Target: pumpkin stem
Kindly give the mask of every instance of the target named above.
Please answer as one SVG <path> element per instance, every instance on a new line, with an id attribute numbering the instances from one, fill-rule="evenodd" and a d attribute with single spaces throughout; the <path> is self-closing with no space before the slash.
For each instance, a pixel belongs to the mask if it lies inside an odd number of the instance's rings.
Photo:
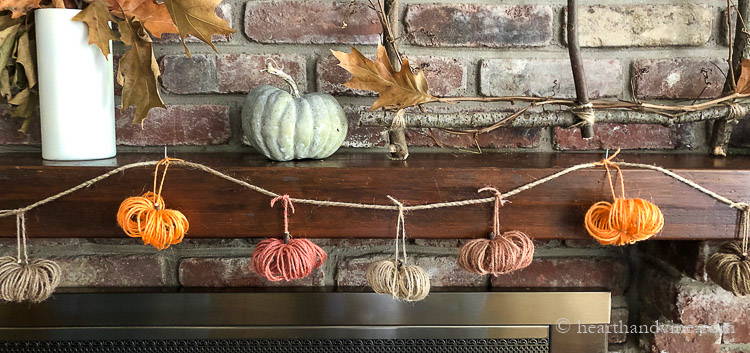
<path id="1" fill-rule="evenodd" d="M 284 80 L 290 87 L 291 93 L 294 98 L 300 98 L 300 93 L 297 86 L 292 77 L 280 69 L 275 68 L 271 62 L 268 62 L 265 70 L 261 70 L 278 77 Z"/>

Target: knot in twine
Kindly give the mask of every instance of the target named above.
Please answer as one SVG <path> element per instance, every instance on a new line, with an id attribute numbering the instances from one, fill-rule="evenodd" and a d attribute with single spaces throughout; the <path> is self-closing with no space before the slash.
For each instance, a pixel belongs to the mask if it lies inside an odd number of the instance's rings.
<path id="1" fill-rule="evenodd" d="M 393 260 L 384 260 L 375 262 L 370 265 L 367 272 L 367 282 L 377 294 L 389 294 L 396 299 L 411 302 L 422 300 L 428 296 L 430 289 L 430 281 L 429 276 L 425 270 L 418 266 L 407 264 L 405 223 L 404 216 L 404 204 L 390 196 L 386 196 L 398 207 L 398 216 L 396 229 L 395 250 L 395 255 Z M 399 258 L 399 243 L 401 243 L 402 249 L 402 259 Z"/>
<path id="2" fill-rule="evenodd" d="M 570 109 L 573 114 L 581 120 L 581 121 L 573 125 L 573 127 L 577 127 L 583 125 L 593 125 L 596 120 L 595 112 L 593 108 L 593 103 L 587 103 L 585 104 L 579 105 Z"/>
<path id="3" fill-rule="evenodd" d="M 748 111 L 742 104 L 738 103 L 727 103 L 726 105 L 730 108 L 726 119 L 731 122 L 736 123 L 747 115 Z"/>
<path id="4" fill-rule="evenodd" d="M 327 253 L 321 248 L 309 240 L 302 238 L 296 239 L 292 238 L 289 232 L 288 211 L 295 212 L 290 196 L 285 194 L 271 200 L 271 208 L 277 201 L 281 201 L 284 211 L 284 239 L 268 238 L 259 243 L 252 255 L 252 265 L 255 272 L 273 282 L 283 281 L 289 281 L 306 277 L 323 264 L 327 259 Z"/>
<path id="5" fill-rule="evenodd" d="M 61 270 L 57 263 L 44 259 L 29 259 L 26 242 L 25 213 L 20 213 L 16 215 L 17 225 L 17 257 L 9 256 L 0 257 L 0 299 L 9 302 L 24 302 L 39 303 L 50 297 L 60 282 Z"/>
<path id="6" fill-rule="evenodd" d="M 663 214 L 657 206 L 650 202 L 642 199 L 626 199 L 623 176 L 620 168 L 611 161 L 620 153 L 619 148 L 613 155 L 595 164 L 605 166 L 613 199 L 612 203 L 604 201 L 598 202 L 589 208 L 585 216 L 585 226 L 589 234 L 602 245 L 624 245 L 647 239 L 658 233 L 663 228 L 664 222 Z M 616 168 L 620 182 L 621 196 L 617 197 L 615 192 L 609 167 Z"/>
<path id="7" fill-rule="evenodd" d="M 171 161 L 182 161 L 178 159 L 166 158 L 156 164 L 154 175 L 153 191 L 146 192 L 141 196 L 127 198 L 121 203 L 117 215 L 118 224 L 129 237 L 141 238 L 144 244 L 151 245 L 160 250 L 166 249 L 171 245 L 180 243 L 189 229 L 189 221 L 180 211 L 167 209 L 161 194 L 167 171 Z M 161 182 L 157 185 L 159 167 L 164 166 Z"/>
<path id="8" fill-rule="evenodd" d="M 509 201 L 503 200 L 501 192 L 494 187 L 486 187 L 478 190 L 478 192 L 492 191 L 495 196 L 493 219 L 493 230 L 488 239 L 474 239 L 466 243 L 461 249 L 458 256 L 458 264 L 467 271 L 483 275 L 489 274 L 496 276 L 523 269 L 531 264 L 535 248 L 532 240 L 524 233 L 516 230 L 501 233 L 499 215 L 500 207 Z"/>
<path id="9" fill-rule="evenodd" d="M 716 283 L 724 289 L 731 292 L 737 296 L 745 296 L 750 294 L 750 258 L 748 258 L 748 242 L 750 231 L 750 206 L 745 203 L 736 203 L 731 206 L 738 209 L 735 232 L 735 236 L 741 239 L 741 245 L 734 242 L 728 242 L 722 245 L 719 250 L 708 259 L 706 266 L 706 271 L 709 277 Z"/>

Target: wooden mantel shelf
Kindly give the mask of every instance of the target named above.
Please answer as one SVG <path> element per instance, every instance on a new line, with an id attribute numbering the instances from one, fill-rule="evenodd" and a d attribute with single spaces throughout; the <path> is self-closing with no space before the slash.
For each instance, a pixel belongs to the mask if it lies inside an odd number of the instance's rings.
<path id="1" fill-rule="evenodd" d="M 278 193 L 288 193 L 294 197 L 387 204 L 387 194 L 409 204 L 457 200 L 477 197 L 476 189 L 491 184 L 504 192 L 569 166 L 603 158 L 601 154 L 469 154 L 425 153 L 412 155 L 407 162 L 390 161 L 381 153 L 346 153 L 337 154 L 326 160 L 282 163 L 271 162 L 259 155 L 246 153 L 182 153 L 171 156 L 203 164 Z M 282 210 L 269 208 L 269 198 L 208 174 L 176 167 L 170 169 L 163 194 L 169 208 L 181 210 L 190 220 L 189 237 L 259 237 L 280 236 L 282 232 Z M 582 217 L 593 202 L 611 199 L 603 169 L 588 169 L 575 172 L 516 196 L 501 211 L 502 228 L 522 230 L 534 238 L 587 238 Z M 121 201 L 151 188 L 153 168 L 148 167 L 129 170 L 29 213 L 26 226 L 30 237 L 123 237 L 114 217 Z M 666 225 L 658 239 L 728 239 L 734 236 L 735 211 L 688 186 L 654 171 L 625 169 L 627 196 L 648 199 L 660 206 L 666 216 Z M 0 153 L 0 209 L 18 208 L 54 194 L 124 164 L 161 158 L 159 154 L 125 153 L 112 160 L 72 163 L 43 161 L 37 153 Z M 750 157 L 717 158 L 699 155 L 622 154 L 620 160 L 659 165 L 676 171 L 710 189 L 734 200 L 750 200 Z M 315 238 L 364 237 L 393 238 L 396 216 L 394 212 L 297 205 L 289 227 L 294 235 Z M 405 217 L 410 238 L 466 238 L 486 236 L 490 228 L 491 204 L 411 212 Z M 0 236 L 15 237 L 15 219 L 0 218 Z"/>

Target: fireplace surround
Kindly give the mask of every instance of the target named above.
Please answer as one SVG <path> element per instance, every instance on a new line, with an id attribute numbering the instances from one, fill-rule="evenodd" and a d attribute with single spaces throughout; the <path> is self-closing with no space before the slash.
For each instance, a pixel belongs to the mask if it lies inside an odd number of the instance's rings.
<path id="1" fill-rule="evenodd" d="M 610 292 L 582 291 L 578 292 L 434 292 L 426 300 L 416 303 L 398 302 L 386 296 L 369 293 L 83 293 L 59 294 L 49 301 L 37 305 L 19 304 L 0 304 L 0 349 L 4 352 L 176 352 L 180 353 L 227 352 L 446 352 L 516 352 L 520 353 L 553 352 L 606 353 L 606 333 L 579 333 L 575 325 L 605 325 L 610 322 Z"/>

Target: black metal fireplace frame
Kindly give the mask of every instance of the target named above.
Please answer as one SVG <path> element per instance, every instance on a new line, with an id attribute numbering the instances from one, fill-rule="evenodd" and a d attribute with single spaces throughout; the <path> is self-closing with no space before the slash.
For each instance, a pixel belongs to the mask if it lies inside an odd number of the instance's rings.
<path id="1" fill-rule="evenodd" d="M 415 347 L 439 347 L 446 352 L 452 352 L 451 347 L 462 345 L 474 346 L 503 345 L 510 347 L 521 344 L 547 346 L 551 352 L 606 352 L 606 333 L 578 333 L 574 326 L 566 332 L 559 329 L 561 324 L 604 325 L 610 322 L 610 292 L 503 292 L 433 293 L 426 300 L 416 303 L 397 302 L 388 296 L 366 293 L 90 293 L 60 294 L 41 304 L 0 304 L 0 349 L 17 352 L 92 352 L 171 351 L 198 352 L 201 346 L 225 347 L 225 351 L 232 351 L 231 346 L 266 345 L 255 351 L 280 351 L 273 346 L 328 345 L 350 346 L 353 353 L 363 344 L 380 345 L 393 351 L 418 351 Z M 138 345 L 154 350 L 133 350 Z"/>

